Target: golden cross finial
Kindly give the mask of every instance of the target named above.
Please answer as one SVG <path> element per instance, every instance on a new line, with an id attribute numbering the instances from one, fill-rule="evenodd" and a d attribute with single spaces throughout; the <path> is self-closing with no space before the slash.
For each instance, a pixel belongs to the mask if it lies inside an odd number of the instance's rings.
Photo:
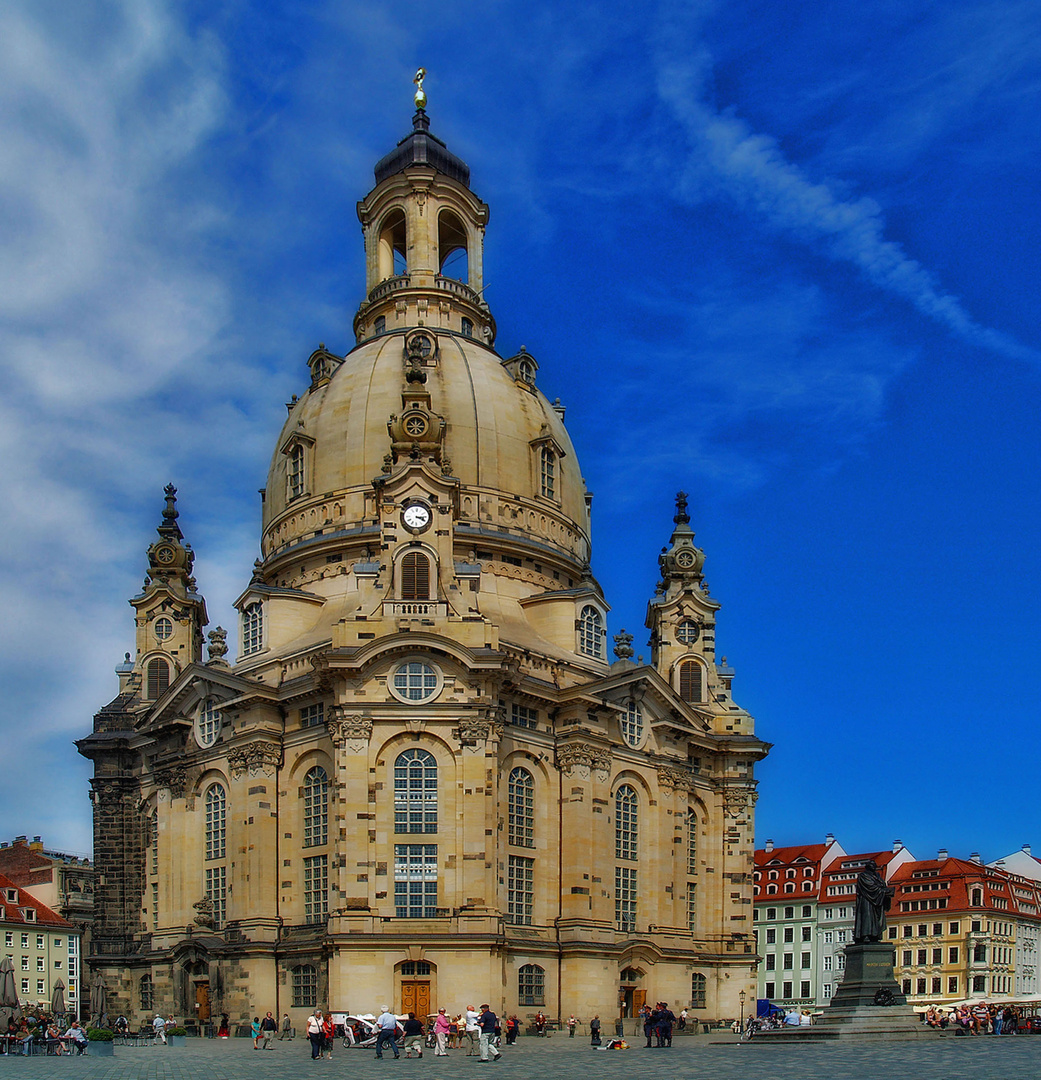
<path id="1" fill-rule="evenodd" d="M 425 109 L 427 98 L 422 84 L 426 74 L 425 68 L 419 67 L 413 81 L 417 88 L 414 97 L 414 101 L 417 109 Z"/>

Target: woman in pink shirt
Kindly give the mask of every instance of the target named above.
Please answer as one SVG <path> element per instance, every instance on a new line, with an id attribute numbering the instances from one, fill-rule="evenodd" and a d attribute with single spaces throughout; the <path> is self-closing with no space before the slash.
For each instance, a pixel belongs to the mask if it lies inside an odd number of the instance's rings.
<path id="1" fill-rule="evenodd" d="M 435 1056 L 448 1056 L 446 1048 L 450 1026 L 449 1018 L 447 1017 L 445 1008 L 440 1008 L 437 1015 L 434 1025 L 434 1030 L 436 1039 Z"/>

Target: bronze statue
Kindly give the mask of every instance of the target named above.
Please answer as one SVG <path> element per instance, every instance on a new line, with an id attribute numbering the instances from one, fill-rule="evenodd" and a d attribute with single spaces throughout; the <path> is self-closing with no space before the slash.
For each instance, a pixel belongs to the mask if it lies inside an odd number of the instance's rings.
<path id="1" fill-rule="evenodd" d="M 886 926 L 886 911 L 890 908 L 895 889 L 886 885 L 874 860 L 868 860 L 857 879 L 853 937 L 854 943 L 876 942 L 881 940 Z"/>

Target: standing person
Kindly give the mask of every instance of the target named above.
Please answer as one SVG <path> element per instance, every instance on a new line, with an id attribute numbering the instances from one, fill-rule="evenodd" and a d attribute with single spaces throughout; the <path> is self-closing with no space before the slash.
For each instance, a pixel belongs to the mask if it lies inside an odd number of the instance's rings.
<path id="1" fill-rule="evenodd" d="M 434 1030 L 436 1043 L 435 1052 L 435 1056 L 448 1056 L 446 1051 L 450 1026 L 450 1022 L 446 1013 L 446 1009 L 442 1007 L 438 1011 L 437 1017 L 434 1024 Z"/>
<path id="2" fill-rule="evenodd" d="M 685 1006 L 681 1011 L 677 1024 L 677 1028 L 682 1031 L 685 1030 L 688 1016 L 688 1011 Z"/>
<path id="3" fill-rule="evenodd" d="M 485 1062 L 489 1060 L 489 1050 L 493 1055 L 494 1060 L 498 1061 L 501 1055 L 499 1049 L 493 1044 L 498 1021 L 496 1015 L 491 1009 L 489 1004 L 485 1003 L 481 1007 L 481 1014 L 479 1020 L 480 1034 L 479 1038 L 480 1052 L 480 1060 Z"/>
<path id="4" fill-rule="evenodd" d="M 540 1009 L 534 1019 L 534 1023 L 537 1037 L 545 1037 L 546 1018 Z"/>
<path id="5" fill-rule="evenodd" d="M 165 1020 L 161 1015 L 157 1014 L 152 1023 L 154 1037 L 154 1041 L 158 1043 L 160 1041 L 166 1044 L 166 1025 Z"/>
<path id="6" fill-rule="evenodd" d="M 261 1031 L 261 1025 L 259 1017 L 254 1017 L 251 1023 L 251 1036 L 253 1040 L 253 1049 L 259 1049 L 259 1043 Z"/>
<path id="7" fill-rule="evenodd" d="M 277 1023 L 273 1017 L 272 1013 L 268 1011 L 260 1024 L 262 1049 L 271 1049 L 271 1043 L 277 1030 Z"/>
<path id="8" fill-rule="evenodd" d="M 657 1033 L 658 1040 L 657 1045 L 660 1047 L 672 1047 L 672 1027 L 675 1020 L 675 1015 L 668 1007 L 667 1002 L 661 1002 L 658 1010 Z"/>
<path id="9" fill-rule="evenodd" d="M 306 1021 L 306 1030 L 311 1046 L 311 1057 L 313 1061 L 322 1057 L 323 1037 L 322 1011 L 316 1008 Z"/>
<path id="10" fill-rule="evenodd" d="M 281 1029 L 279 1036 L 279 1042 L 286 1038 L 292 1039 L 292 1024 L 288 1013 L 285 1013 L 282 1020 Z"/>
<path id="11" fill-rule="evenodd" d="M 599 1014 L 596 1014 L 590 1022 L 590 1027 L 591 1045 L 597 1047 L 601 1045 L 601 1024 Z"/>
<path id="12" fill-rule="evenodd" d="M 506 1041 L 507 1045 L 514 1045 L 516 1041 L 519 1029 L 519 1022 L 516 1015 L 511 1015 L 506 1022 Z"/>
<path id="13" fill-rule="evenodd" d="M 379 1029 L 376 1045 L 376 1058 L 382 1060 L 383 1054 L 383 1046 L 389 1044 L 397 1060 L 400 1056 L 399 1050 L 396 1040 L 397 1019 L 389 1010 L 389 1006 L 384 1005 L 376 1022 Z"/>
<path id="14" fill-rule="evenodd" d="M 575 1030 L 577 1025 L 577 1020 L 574 1014 L 571 1014 L 567 1022 L 569 1037 L 573 1039 L 575 1034 Z"/>
<path id="15" fill-rule="evenodd" d="M 414 1012 L 409 1012 L 403 1027 L 403 1039 L 406 1058 L 411 1058 L 413 1049 L 415 1049 L 418 1057 L 423 1058 L 423 1044 L 424 1030 L 422 1021 L 417 1019 Z"/>
<path id="16" fill-rule="evenodd" d="M 332 1056 L 332 1049 L 335 1030 L 331 1013 L 327 1011 L 323 1017 L 322 1025 L 323 1043 L 322 1042 L 324 1056 L 330 1060 Z"/>
<path id="17" fill-rule="evenodd" d="M 465 1036 L 468 1041 L 468 1045 L 467 1056 L 474 1056 L 476 1052 L 475 1045 L 475 1041 L 479 1040 L 480 1030 L 480 1014 L 473 1005 L 468 1005 L 465 1014 Z"/>
<path id="18" fill-rule="evenodd" d="M 217 1037 L 225 1039 L 229 1037 L 230 1033 L 229 1026 L 229 1015 L 226 1013 L 222 1013 L 220 1019 Z"/>

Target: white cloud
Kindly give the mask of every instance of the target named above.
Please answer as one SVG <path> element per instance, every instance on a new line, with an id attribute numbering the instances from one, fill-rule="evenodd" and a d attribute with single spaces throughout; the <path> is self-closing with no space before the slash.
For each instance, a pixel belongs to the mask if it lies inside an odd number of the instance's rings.
<path id="1" fill-rule="evenodd" d="M 1039 362 L 1041 353 L 973 320 L 957 298 L 943 291 L 935 276 L 885 235 L 885 221 L 880 207 L 873 199 L 845 197 L 836 181 L 813 181 L 802 168 L 787 159 L 773 136 L 754 132 L 746 122 L 731 112 L 717 110 L 705 100 L 708 68 L 702 53 L 700 61 L 691 65 L 687 56 L 666 59 L 659 68 L 658 93 L 686 134 L 688 142 L 687 162 L 679 184 L 681 198 L 700 200 L 707 194 L 725 194 L 775 228 L 811 244 L 820 245 L 831 258 L 856 266 L 871 283 L 888 293 L 902 298 L 964 340 L 1015 359 Z"/>

